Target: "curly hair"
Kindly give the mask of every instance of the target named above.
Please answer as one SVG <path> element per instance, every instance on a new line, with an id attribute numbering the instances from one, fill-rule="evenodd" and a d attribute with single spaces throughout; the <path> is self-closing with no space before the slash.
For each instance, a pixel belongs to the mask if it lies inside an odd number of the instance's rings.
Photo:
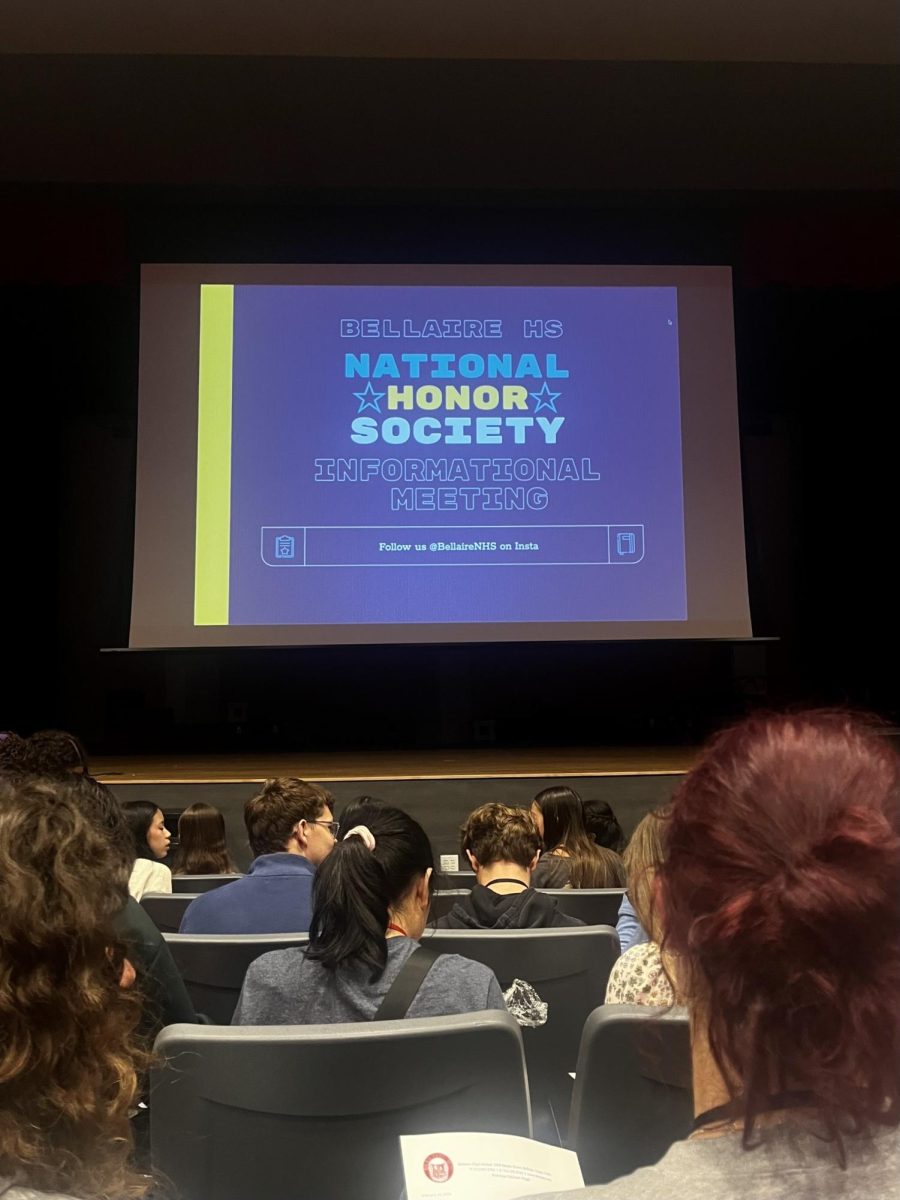
<path id="1" fill-rule="evenodd" d="M 756 1118 L 770 1095 L 790 1089 L 809 1094 L 844 1159 L 841 1131 L 900 1123 L 900 842 L 898 819 L 900 762 L 885 740 L 849 714 L 829 712 L 751 718 L 716 737 L 675 794 L 667 827 L 666 854 L 658 872 L 664 916 L 664 948 L 680 957 L 679 981 L 685 986 L 695 1013 L 707 1027 L 711 1052 L 744 1120 L 744 1145 L 749 1147 Z"/>
<path id="2" fill-rule="evenodd" d="M 527 869 L 541 848 L 541 840 L 531 815 L 525 810 L 514 808 L 498 803 L 484 805 L 472 812 L 460 829 L 460 846 L 462 855 L 469 851 L 482 867 L 497 862 L 510 862 Z"/>
<path id="3" fill-rule="evenodd" d="M 38 779 L 0 780 L 0 872 L 4 892 L 0 913 L 0 1175 L 40 1191 L 71 1193 L 87 1200 L 142 1194 L 145 1188 L 127 1165 L 132 1142 L 128 1116 L 147 1059 L 134 1037 L 140 1014 L 140 998 L 120 986 L 126 948 L 112 933 L 112 921 L 127 898 L 127 865 L 104 831 L 95 827 L 68 792 L 69 785 Z"/>

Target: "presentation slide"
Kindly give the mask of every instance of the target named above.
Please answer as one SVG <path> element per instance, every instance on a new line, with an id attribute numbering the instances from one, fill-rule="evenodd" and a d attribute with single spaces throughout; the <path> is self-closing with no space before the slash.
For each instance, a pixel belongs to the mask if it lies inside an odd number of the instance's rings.
<path id="1" fill-rule="evenodd" d="M 749 636 L 731 326 L 730 272 L 723 268 L 286 267 L 144 267 L 138 488 L 132 645 L 272 644 L 714 636 Z"/>

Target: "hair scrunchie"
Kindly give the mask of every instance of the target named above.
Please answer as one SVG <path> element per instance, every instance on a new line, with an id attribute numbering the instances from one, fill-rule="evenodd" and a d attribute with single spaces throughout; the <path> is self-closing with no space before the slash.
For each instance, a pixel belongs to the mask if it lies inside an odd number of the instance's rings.
<path id="1" fill-rule="evenodd" d="M 357 825 L 350 829 L 344 836 L 343 841 L 354 836 L 361 838 L 368 850 L 372 853 L 375 849 L 376 845 L 375 837 L 367 826 L 363 825 Z"/>

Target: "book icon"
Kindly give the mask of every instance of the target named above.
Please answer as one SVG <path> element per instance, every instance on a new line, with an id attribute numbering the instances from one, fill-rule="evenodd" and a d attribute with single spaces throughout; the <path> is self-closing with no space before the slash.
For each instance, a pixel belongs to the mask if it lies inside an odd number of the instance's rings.
<path id="1" fill-rule="evenodd" d="M 636 550 L 636 538 L 634 532 L 617 532 L 616 539 L 616 552 L 618 556 L 626 556 L 634 554 Z"/>
<path id="2" fill-rule="evenodd" d="M 275 559 L 290 560 L 295 557 L 295 537 L 288 535 L 280 535 L 275 538 Z"/>

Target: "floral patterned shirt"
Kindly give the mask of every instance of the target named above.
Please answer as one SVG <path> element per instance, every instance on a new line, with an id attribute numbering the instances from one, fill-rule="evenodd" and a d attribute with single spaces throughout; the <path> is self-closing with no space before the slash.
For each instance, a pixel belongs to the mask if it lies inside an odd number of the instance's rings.
<path id="1" fill-rule="evenodd" d="M 672 987 L 663 968 L 659 945 L 649 942 L 632 946 L 615 963 L 609 979 L 606 995 L 606 1004 L 641 1004 L 650 1006 L 667 1007 L 675 1003 Z"/>

